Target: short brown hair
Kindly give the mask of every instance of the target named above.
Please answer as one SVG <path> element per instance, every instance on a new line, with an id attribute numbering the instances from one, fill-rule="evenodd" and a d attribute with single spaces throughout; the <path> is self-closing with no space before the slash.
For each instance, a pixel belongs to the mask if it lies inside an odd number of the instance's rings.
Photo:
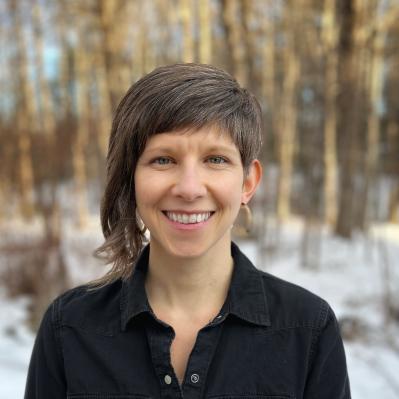
<path id="1" fill-rule="evenodd" d="M 95 286 L 101 286 L 121 278 L 125 279 L 131 274 L 134 263 L 146 240 L 145 231 L 136 212 L 136 205 L 134 175 L 137 162 L 145 147 L 147 140 L 153 135 L 187 128 L 195 130 L 208 125 L 216 125 L 223 131 L 228 132 L 239 150 L 245 174 L 252 160 L 258 156 L 262 141 L 261 126 L 261 110 L 258 102 L 252 94 L 240 86 L 234 78 L 224 71 L 211 65 L 187 63 L 163 66 L 155 69 L 132 85 L 117 107 L 112 125 L 107 158 L 107 180 L 101 207 L 101 222 L 105 241 L 95 252 L 96 256 L 104 258 L 112 265 L 112 269 L 103 277 L 91 283 Z"/>

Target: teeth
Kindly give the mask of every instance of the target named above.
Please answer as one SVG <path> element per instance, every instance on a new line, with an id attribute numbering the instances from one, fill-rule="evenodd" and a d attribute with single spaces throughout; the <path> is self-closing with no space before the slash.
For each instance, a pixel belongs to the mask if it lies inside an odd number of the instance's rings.
<path id="1" fill-rule="evenodd" d="M 190 215 L 184 214 L 178 214 L 171 212 L 166 212 L 167 217 L 171 220 L 181 223 L 186 224 L 198 223 L 206 220 L 210 217 L 211 213 L 212 212 L 208 212 L 200 214 L 194 214 Z"/>

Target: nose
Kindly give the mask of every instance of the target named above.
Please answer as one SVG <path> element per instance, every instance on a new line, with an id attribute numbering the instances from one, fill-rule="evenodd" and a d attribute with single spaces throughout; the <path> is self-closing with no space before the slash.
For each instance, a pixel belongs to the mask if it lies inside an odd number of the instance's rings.
<path id="1" fill-rule="evenodd" d="M 172 194 L 183 199 L 187 201 L 192 201 L 205 195 L 206 193 L 206 188 L 197 165 L 190 163 L 191 164 L 182 165 L 180 169 L 175 183 L 172 189 Z"/>

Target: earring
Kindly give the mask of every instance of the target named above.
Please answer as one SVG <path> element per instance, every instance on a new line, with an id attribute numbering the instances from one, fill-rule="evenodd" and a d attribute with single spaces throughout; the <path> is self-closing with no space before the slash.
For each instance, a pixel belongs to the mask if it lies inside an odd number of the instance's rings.
<path id="1" fill-rule="evenodd" d="M 251 231 L 252 226 L 253 222 L 252 212 L 248 205 L 242 202 L 239 213 L 233 225 L 232 234 L 238 237 L 248 237 Z"/>
<path id="2" fill-rule="evenodd" d="M 147 231 L 149 231 L 146 225 L 145 225 L 138 212 L 136 208 L 136 221 L 139 228 L 140 233 L 145 235 Z"/>

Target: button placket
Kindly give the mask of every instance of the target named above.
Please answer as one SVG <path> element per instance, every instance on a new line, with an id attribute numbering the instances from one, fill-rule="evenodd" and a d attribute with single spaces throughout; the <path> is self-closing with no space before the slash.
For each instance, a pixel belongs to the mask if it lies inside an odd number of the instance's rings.
<path id="1" fill-rule="evenodd" d="M 195 345 L 188 360 L 186 374 L 186 384 L 184 384 L 183 389 L 184 396 L 193 399 L 201 399 L 205 388 L 208 370 L 216 349 L 222 330 L 222 326 L 220 322 L 212 328 L 204 328 L 199 331 Z"/>
<path id="2" fill-rule="evenodd" d="M 182 391 L 174 375 L 169 363 L 169 348 L 174 334 L 173 330 L 170 326 L 165 328 L 163 325 L 155 324 L 146 326 L 147 339 L 149 344 L 152 361 L 161 386 L 161 398 L 165 399 L 170 397 L 182 399 Z"/>

